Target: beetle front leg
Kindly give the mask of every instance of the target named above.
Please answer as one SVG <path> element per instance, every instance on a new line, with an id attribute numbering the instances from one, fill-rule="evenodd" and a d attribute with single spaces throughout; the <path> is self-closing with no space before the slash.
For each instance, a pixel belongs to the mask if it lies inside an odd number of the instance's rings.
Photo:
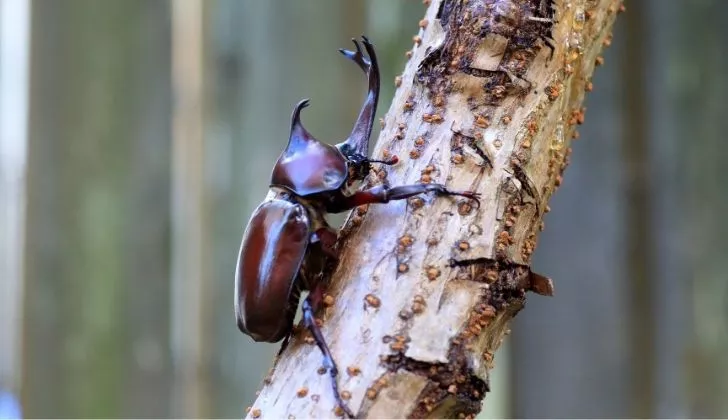
<path id="1" fill-rule="evenodd" d="M 411 185 L 401 186 L 391 188 L 384 185 L 380 185 L 363 191 L 359 191 L 350 196 L 346 196 L 330 204 L 327 208 L 329 212 L 334 213 L 346 211 L 361 205 L 379 203 L 386 203 L 393 200 L 400 200 L 424 193 L 429 192 L 433 192 L 439 195 L 462 196 L 475 201 L 479 205 L 479 194 L 468 191 L 452 191 L 447 189 L 444 185 L 438 184 L 415 184 Z"/>
<path id="2" fill-rule="evenodd" d="M 338 369 L 319 327 L 316 323 L 314 315 L 314 310 L 318 305 L 314 306 L 315 302 L 312 301 L 312 295 L 319 298 L 322 294 L 320 287 L 316 287 L 310 293 L 303 302 L 302 308 L 304 325 L 310 330 L 316 343 L 323 355 L 323 361 L 324 367 L 328 370 L 331 377 L 333 393 L 336 401 L 349 418 L 356 418 L 348 406 L 342 399 L 338 389 L 337 379 L 338 375 Z"/>

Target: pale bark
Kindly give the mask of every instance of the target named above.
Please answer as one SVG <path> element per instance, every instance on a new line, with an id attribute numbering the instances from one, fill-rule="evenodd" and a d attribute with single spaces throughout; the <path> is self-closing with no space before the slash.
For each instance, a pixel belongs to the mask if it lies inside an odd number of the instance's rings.
<path id="1" fill-rule="evenodd" d="M 549 1 L 434 1 L 429 6 L 419 34 L 389 110 L 373 155 L 378 159 L 387 153 L 399 155 L 401 162 L 393 168 L 377 169 L 370 179 L 394 186 L 422 182 L 444 183 L 451 189 L 478 191 L 482 195 L 480 208 L 470 208 L 463 199 L 427 196 L 354 210 L 341 234 L 342 253 L 329 290 L 336 303 L 324 315 L 323 331 L 339 367 L 339 387 L 352 395 L 348 405 L 361 418 L 444 417 L 472 417 L 480 411 L 494 357 L 512 318 L 524 306 L 526 290 L 538 288 L 541 293 L 550 294 L 551 283 L 540 276 L 530 276 L 528 267 L 551 195 L 560 183 L 569 158 L 571 140 L 583 118 L 582 102 L 600 52 L 611 36 L 610 30 L 622 0 L 557 1 L 552 33 L 554 52 L 535 34 L 539 26 L 551 27 L 528 12 L 527 4 L 548 5 Z M 316 373 L 322 361 L 320 352 L 298 333 L 276 366 L 247 416 L 269 418 L 318 418 L 335 416 L 329 375 Z M 488 259 L 468 267 L 450 267 L 449 260 Z M 548 358 L 534 350 L 533 357 Z"/>

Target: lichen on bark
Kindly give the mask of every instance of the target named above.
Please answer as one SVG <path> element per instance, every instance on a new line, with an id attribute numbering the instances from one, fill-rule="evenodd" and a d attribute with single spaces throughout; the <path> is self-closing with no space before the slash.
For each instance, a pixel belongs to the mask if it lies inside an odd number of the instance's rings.
<path id="1" fill-rule="evenodd" d="M 384 119 L 373 157 L 400 156 L 400 163 L 393 168 L 375 167 L 368 184 L 386 183 L 393 186 L 423 182 L 443 183 L 452 189 L 477 191 L 482 196 L 479 208 L 464 199 L 424 196 L 354 210 L 341 233 L 341 258 L 331 277 L 332 306 L 323 313 L 323 331 L 339 367 L 339 388 L 349 397 L 348 404 L 359 417 L 419 418 L 474 417 L 481 409 L 496 351 L 509 330 L 509 321 L 523 308 L 528 290 L 550 296 L 554 287 L 549 279 L 532 273 L 529 265 L 552 193 L 561 183 L 578 125 L 584 121 L 582 102 L 600 52 L 610 39 L 610 30 L 622 0 L 437 0 L 430 2 L 404 72 L 395 81 L 398 91 Z M 322 355 L 298 333 L 276 365 L 248 416 L 277 418 L 331 417 L 336 414 L 328 376 L 317 374 Z M 296 392 L 304 386 L 308 391 L 303 398 Z"/>

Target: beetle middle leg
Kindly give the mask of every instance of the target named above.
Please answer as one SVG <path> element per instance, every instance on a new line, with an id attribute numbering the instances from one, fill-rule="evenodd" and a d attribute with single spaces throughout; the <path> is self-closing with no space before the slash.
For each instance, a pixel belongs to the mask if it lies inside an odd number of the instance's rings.
<path id="1" fill-rule="evenodd" d="M 322 252 L 327 256 L 336 260 L 338 260 L 338 252 L 336 248 L 337 235 L 331 228 L 327 227 L 322 227 L 315 231 L 312 239 L 312 243 L 318 243 L 320 246 Z"/>
<path id="2" fill-rule="evenodd" d="M 295 312 L 297 308 L 301 293 L 302 289 L 300 283 L 296 282 L 289 298 L 292 303 L 287 312 L 291 313 L 290 317 L 291 321 L 291 325 L 288 332 L 283 339 L 281 346 L 278 351 L 274 360 L 274 368 L 282 354 L 287 348 L 294 333 L 293 327 L 292 323 Z"/>
<path id="3" fill-rule="evenodd" d="M 475 201 L 479 205 L 479 194 L 469 191 L 453 191 L 440 184 L 415 184 L 411 185 L 399 186 L 390 188 L 384 185 L 380 185 L 363 191 L 358 191 L 351 196 L 347 196 L 335 201 L 329 205 L 328 210 L 333 213 L 349 210 L 361 205 L 377 203 L 386 203 L 393 200 L 400 200 L 424 193 L 429 192 L 434 192 L 439 195 L 462 196 Z"/>
<path id="4" fill-rule="evenodd" d="M 342 399 L 338 389 L 337 379 L 338 377 L 338 369 L 319 327 L 318 326 L 314 317 L 315 311 L 320 305 L 323 291 L 321 287 L 315 287 L 304 300 L 302 307 L 304 325 L 310 330 L 316 343 L 323 355 L 323 362 L 324 366 L 329 372 L 332 384 L 332 388 L 336 402 L 346 414 L 349 418 L 356 418 L 348 406 Z"/>

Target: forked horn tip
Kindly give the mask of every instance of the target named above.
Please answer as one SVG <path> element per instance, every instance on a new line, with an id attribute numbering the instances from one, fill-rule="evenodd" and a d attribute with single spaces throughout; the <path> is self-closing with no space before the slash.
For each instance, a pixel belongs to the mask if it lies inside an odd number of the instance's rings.
<path id="1" fill-rule="evenodd" d="M 299 123 L 300 119 L 300 114 L 302 109 L 308 107 L 310 102 L 310 101 L 309 97 L 298 102 L 294 108 L 292 116 L 292 125 Z"/>
<path id="2" fill-rule="evenodd" d="M 296 109 L 299 110 L 303 108 L 308 107 L 310 103 L 310 98 L 306 98 L 299 101 L 296 106 Z"/>

